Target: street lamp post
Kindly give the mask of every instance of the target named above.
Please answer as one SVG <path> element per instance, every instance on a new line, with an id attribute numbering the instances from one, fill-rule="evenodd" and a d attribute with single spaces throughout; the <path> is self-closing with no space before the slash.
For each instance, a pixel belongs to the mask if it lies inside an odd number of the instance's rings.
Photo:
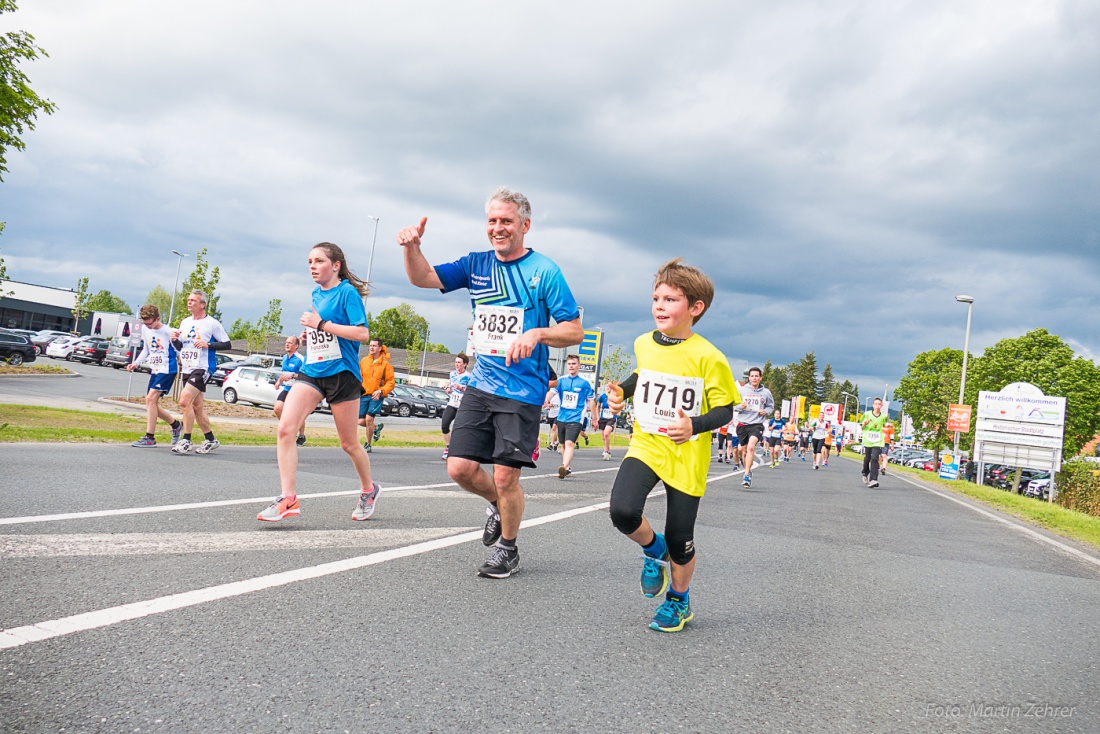
<path id="1" fill-rule="evenodd" d="M 424 333 L 424 340 L 422 356 L 421 376 L 422 386 L 426 381 L 425 377 L 426 365 L 427 342 L 429 333 L 429 328 L 426 326 Z"/>
<path id="2" fill-rule="evenodd" d="M 380 220 L 378 217 L 367 215 L 368 218 L 374 220 L 375 224 L 373 237 L 368 264 L 368 269 L 366 275 L 366 280 L 369 284 L 371 280 L 371 276 L 377 238 L 378 228 Z"/>
<path id="3" fill-rule="evenodd" d="M 847 403 L 847 399 L 850 397 L 855 399 L 858 408 L 858 397 L 846 392 L 842 392 L 842 396 L 844 397 L 844 413 L 846 414 L 847 409 L 846 407 Z"/>
<path id="4" fill-rule="evenodd" d="M 968 360 L 969 342 L 971 323 L 971 318 L 974 298 L 967 295 L 957 295 L 955 301 L 968 304 L 967 320 L 965 336 L 962 368 L 958 404 L 963 405 Z M 960 437 L 960 433 L 956 431 L 954 437 L 954 454 L 957 458 Z"/>
<path id="5" fill-rule="evenodd" d="M 174 303 L 178 286 L 180 268 L 183 258 L 190 255 L 185 254 L 173 249 L 171 252 L 178 256 L 176 276 L 173 288 L 169 315 L 167 324 L 170 326 L 174 315 Z"/>

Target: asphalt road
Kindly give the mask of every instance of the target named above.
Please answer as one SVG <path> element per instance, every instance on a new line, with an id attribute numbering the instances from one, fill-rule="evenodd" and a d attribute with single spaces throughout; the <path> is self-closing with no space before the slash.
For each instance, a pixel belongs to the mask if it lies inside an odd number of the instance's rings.
<path id="1" fill-rule="evenodd" d="M 269 526 L 253 518 L 277 492 L 277 468 L 271 448 L 225 446 L 206 458 L 112 445 L 0 445 L 0 556 L 0 731 L 133 732 L 1100 732 L 1099 566 L 1095 554 L 1076 556 L 969 506 L 889 474 L 878 491 L 863 487 L 854 462 L 839 459 L 817 473 L 801 462 L 756 471 L 751 491 L 716 463 L 697 526 L 698 568 L 692 591 L 696 619 L 677 635 L 647 629 L 655 604 L 638 592 L 639 550 L 611 527 L 605 506 L 616 465 L 581 451 L 575 476 L 559 481 L 552 454 L 525 477 L 526 525 L 520 536 L 521 572 L 503 581 L 476 578 L 475 570 L 489 555 L 480 542 L 484 503 L 451 485 L 435 450 L 378 448 L 370 459 L 384 490 L 374 521 L 351 522 L 357 487 L 350 464 L 338 449 L 303 448 L 300 469 L 301 518 Z M 664 498 L 654 496 L 648 514 L 661 525 Z"/>

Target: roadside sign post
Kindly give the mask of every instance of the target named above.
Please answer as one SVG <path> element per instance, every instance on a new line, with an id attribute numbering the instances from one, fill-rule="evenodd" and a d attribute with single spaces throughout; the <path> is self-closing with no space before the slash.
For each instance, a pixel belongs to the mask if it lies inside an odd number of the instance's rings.
<path id="1" fill-rule="evenodd" d="M 1055 491 L 1054 476 L 1060 468 L 1063 444 L 1066 398 L 1056 396 L 1046 396 L 1037 386 L 1020 382 L 1007 385 L 998 392 L 981 391 L 979 395 L 975 440 L 974 460 L 978 462 L 979 482 L 984 480 L 985 464 L 992 463 L 1049 471 L 1051 475 L 1051 484 L 1048 501 L 1053 502 Z"/>

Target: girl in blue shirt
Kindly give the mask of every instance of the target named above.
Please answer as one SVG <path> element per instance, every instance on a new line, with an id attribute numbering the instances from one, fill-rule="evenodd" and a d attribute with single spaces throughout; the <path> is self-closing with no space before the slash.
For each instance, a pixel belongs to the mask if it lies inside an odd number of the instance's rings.
<path id="1" fill-rule="evenodd" d="M 301 514 L 296 492 L 297 447 L 295 443 L 298 427 L 324 398 L 328 401 L 343 449 L 351 459 L 361 482 L 359 503 L 352 515 L 352 520 L 367 520 L 373 515 L 380 486 L 372 480 L 369 457 L 358 441 L 357 430 L 359 399 L 363 395 L 358 359 L 359 344 L 370 340 L 363 300 L 369 293 L 368 285 L 349 271 L 342 249 L 331 243 L 319 243 L 309 253 L 310 274 L 317 286 L 311 294 L 312 308 L 301 315 L 300 322 L 304 329 L 302 339 L 307 344 L 307 356 L 299 377 L 286 399 L 279 425 L 277 451 L 282 494 L 256 518 L 261 521 L 274 522 Z"/>

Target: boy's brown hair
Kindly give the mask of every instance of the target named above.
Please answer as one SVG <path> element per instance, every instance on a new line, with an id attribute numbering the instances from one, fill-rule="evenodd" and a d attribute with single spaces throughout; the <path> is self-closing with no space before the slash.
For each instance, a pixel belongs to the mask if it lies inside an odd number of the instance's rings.
<path id="1" fill-rule="evenodd" d="M 688 302 L 689 308 L 697 302 L 702 302 L 704 306 L 702 313 L 692 319 L 695 325 L 712 303 L 714 295 L 714 284 L 711 278 L 694 266 L 683 264 L 683 258 L 675 258 L 662 265 L 656 274 L 653 286 L 654 290 L 659 285 L 664 284 L 683 292 Z"/>
<path id="2" fill-rule="evenodd" d="M 139 310 L 139 318 L 143 320 L 156 320 L 160 318 L 160 312 L 157 306 L 150 304 L 145 304 Z"/>

